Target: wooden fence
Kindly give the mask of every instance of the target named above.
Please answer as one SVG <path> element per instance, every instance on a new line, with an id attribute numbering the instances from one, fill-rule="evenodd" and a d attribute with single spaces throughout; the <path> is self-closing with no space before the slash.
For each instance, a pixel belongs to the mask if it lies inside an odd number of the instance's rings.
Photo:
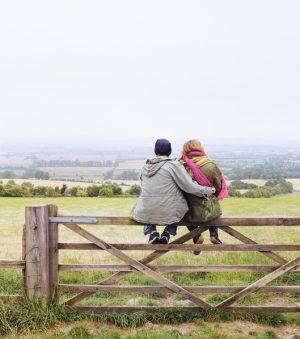
<path id="1" fill-rule="evenodd" d="M 120 227 L 128 227 L 140 224 L 128 218 L 124 217 L 78 216 L 59 215 L 57 206 L 53 205 L 26 206 L 25 225 L 23 235 L 23 257 L 21 261 L 11 260 L 0 260 L 0 268 L 22 268 L 24 275 L 24 282 L 25 292 L 28 298 L 40 297 L 44 303 L 50 300 L 58 302 L 58 290 L 78 292 L 78 294 L 63 303 L 67 308 L 78 311 L 107 312 L 129 312 L 144 311 L 151 312 L 172 307 L 144 306 L 77 306 L 79 302 L 96 292 L 102 291 L 109 292 L 140 292 L 144 293 L 165 292 L 178 294 L 195 304 L 195 306 L 181 307 L 183 311 L 199 312 L 203 310 L 261 312 L 300 312 L 300 305 L 235 306 L 235 303 L 250 294 L 258 291 L 272 293 L 300 293 L 300 285 L 288 286 L 266 286 L 271 282 L 287 272 L 300 273 L 300 255 L 290 261 L 273 251 L 285 251 L 300 252 L 300 244 L 259 244 L 232 227 L 239 226 L 267 227 L 267 232 L 278 227 L 288 228 L 292 226 L 300 226 L 300 217 L 223 217 L 214 222 L 223 231 L 242 243 L 232 244 L 212 245 L 208 244 L 196 245 L 185 243 L 198 234 L 208 230 L 208 224 L 201 224 L 198 228 L 179 237 L 167 245 L 137 244 L 122 243 L 118 244 L 110 244 L 87 230 L 81 225 L 116 225 Z M 256 251 L 261 253 L 274 261 L 274 265 L 148 265 L 153 261 L 171 251 L 194 251 L 192 250 L 211 251 Z M 247 286 L 180 286 L 159 273 L 165 272 L 266 272 L 265 276 Z M 102 264 L 59 264 L 59 250 L 79 250 L 106 251 L 124 262 L 124 265 Z M 59 271 L 110 271 L 115 273 L 93 285 L 71 284 L 59 284 Z M 139 272 L 157 282 L 157 286 L 145 286 L 115 285 L 113 284 L 133 272 Z M 69 243 L 59 242 L 59 224 L 73 231 L 89 242 L 83 243 Z M 200 294 L 217 293 L 233 293 L 229 297 L 214 307 L 197 295 Z M 132 251 L 154 251 L 138 261 L 125 252 Z"/>

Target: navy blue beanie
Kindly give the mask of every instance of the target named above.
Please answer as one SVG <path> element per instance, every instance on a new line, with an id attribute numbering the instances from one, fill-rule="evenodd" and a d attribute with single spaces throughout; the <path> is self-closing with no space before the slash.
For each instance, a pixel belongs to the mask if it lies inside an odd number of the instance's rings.
<path id="1" fill-rule="evenodd" d="M 171 147 L 171 143 L 166 139 L 158 139 L 155 144 L 155 148 L 154 151 L 156 155 L 164 155 L 168 156 L 170 155 L 172 151 Z"/>

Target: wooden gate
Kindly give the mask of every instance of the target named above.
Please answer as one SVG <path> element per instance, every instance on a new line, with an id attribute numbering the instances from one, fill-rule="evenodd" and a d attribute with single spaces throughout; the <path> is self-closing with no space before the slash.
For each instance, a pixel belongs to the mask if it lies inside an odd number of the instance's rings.
<path id="1" fill-rule="evenodd" d="M 169 292 L 177 294 L 192 302 L 195 306 L 181 307 L 184 311 L 199 312 L 205 310 L 216 310 L 256 312 L 300 312 L 300 305 L 235 306 L 235 303 L 246 296 L 259 290 L 264 292 L 277 293 L 300 293 L 300 285 L 288 286 L 268 286 L 266 285 L 289 271 L 300 273 L 300 255 L 289 261 L 274 251 L 292 251 L 296 253 L 300 251 L 300 244 L 259 244 L 232 227 L 241 226 L 265 227 L 268 232 L 277 227 L 284 227 L 288 230 L 290 226 L 300 226 L 300 217 L 222 217 L 214 223 L 219 226 L 222 231 L 239 240 L 242 244 L 202 245 L 186 244 L 190 239 L 208 229 L 208 225 L 202 224 L 198 228 L 179 237 L 167 245 L 137 244 L 124 243 L 120 244 L 110 244 L 86 229 L 82 225 L 118 225 L 118 227 L 128 227 L 140 224 L 126 217 L 72 216 L 58 215 L 57 206 L 51 205 L 26 207 L 26 235 L 25 276 L 26 292 L 29 297 L 40 297 L 45 301 L 58 299 L 58 290 L 69 291 L 78 291 L 77 295 L 64 302 L 65 307 L 78 311 L 108 312 L 113 311 L 128 312 L 145 311 L 150 312 L 167 308 L 155 306 L 77 306 L 78 303 L 95 292 L 103 291 L 116 292 Z M 256 251 L 261 253 L 274 261 L 274 265 L 167 265 L 149 265 L 156 259 L 171 251 L 194 251 L 192 250 L 211 251 Z M 161 274 L 165 272 L 185 272 L 226 272 L 230 271 L 245 272 L 266 272 L 265 276 L 247 286 L 180 286 Z M 103 264 L 95 265 L 87 264 L 83 265 L 59 264 L 59 250 L 88 250 L 105 251 L 123 261 L 125 265 L 113 265 Z M 58 271 L 108 271 L 117 272 L 108 277 L 91 285 L 67 284 L 59 284 Z M 134 286 L 114 285 L 114 283 L 133 272 L 138 272 L 151 278 L 157 282 L 158 286 Z M 58 241 L 58 223 L 68 228 L 89 242 L 83 243 L 62 243 Z M 232 293 L 232 295 L 215 306 L 196 295 L 216 292 Z M 140 260 L 135 259 L 125 252 L 132 251 L 148 250 L 153 252 Z"/>

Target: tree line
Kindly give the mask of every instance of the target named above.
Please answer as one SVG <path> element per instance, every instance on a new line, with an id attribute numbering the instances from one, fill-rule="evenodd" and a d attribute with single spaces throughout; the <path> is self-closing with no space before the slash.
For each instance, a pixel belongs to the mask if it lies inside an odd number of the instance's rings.
<path id="1" fill-rule="evenodd" d="M 239 180 L 233 181 L 228 188 L 229 196 L 234 197 L 257 198 L 269 198 L 276 195 L 289 193 L 293 193 L 293 185 L 289 182 L 283 178 L 278 179 L 272 179 L 267 181 L 263 186 L 259 187 L 254 184 L 250 184 L 243 182 Z M 248 191 L 244 193 L 239 192 L 240 189 L 247 189 Z"/>
<path id="2" fill-rule="evenodd" d="M 79 186 L 69 187 L 64 183 L 61 187 L 41 186 L 35 186 L 29 182 L 25 182 L 21 184 L 16 184 L 13 180 L 9 180 L 6 184 L 0 181 L 0 197 L 106 197 L 129 196 L 139 196 L 141 192 L 141 187 L 138 185 L 132 185 L 128 190 L 124 192 L 121 186 L 115 183 L 110 183 L 110 182 L 99 185 L 94 184 L 86 187 Z M 234 181 L 229 185 L 228 190 L 231 197 L 259 198 L 263 197 L 268 198 L 280 194 L 292 193 L 293 187 L 291 183 L 282 178 L 269 180 L 263 186 L 259 187 L 254 184 L 249 184 L 238 180 Z M 247 188 L 247 192 L 243 193 L 239 191 Z"/>
<path id="3" fill-rule="evenodd" d="M 114 170 L 110 170 L 106 172 L 105 172 L 103 176 L 103 179 L 106 180 L 139 180 L 139 176 L 138 171 L 132 170 L 125 170 L 120 173 L 115 173 L 115 171 Z"/>
<path id="4" fill-rule="evenodd" d="M 49 180 L 50 176 L 48 172 L 43 171 L 32 167 L 29 168 L 24 171 L 24 175 L 21 176 L 22 179 L 27 178 L 33 178 L 38 179 Z M 14 171 L 10 170 L 6 170 L 2 172 L 0 172 L 0 178 L 7 179 L 15 179 L 19 177 Z"/>
<path id="5" fill-rule="evenodd" d="M 25 182 L 21 184 L 16 184 L 13 180 L 9 180 L 6 184 L 0 181 L 0 197 L 103 197 L 126 196 L 137 196 L 141 193 L 141 189 L 139 185 L 134 185 L 129 188 L 125 193 L 122 189 L 119 184 L 113 183 L 107 183 L 100 185 L 92 185 L 87 187 L 83 187 L 79 186 L 68 188 L 67 184 L 63 184 L 62 187 L 56 186 L 57 187 L 45 186 L 35 186 L 29 182 Z"/>

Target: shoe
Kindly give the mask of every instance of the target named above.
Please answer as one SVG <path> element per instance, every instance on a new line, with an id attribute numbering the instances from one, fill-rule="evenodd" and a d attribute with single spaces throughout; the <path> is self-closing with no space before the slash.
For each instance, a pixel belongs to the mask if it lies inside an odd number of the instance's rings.
<path id="1" fill-rule="evenodd" d="M 166 231 L 163 231 L 162 235 L 161 233 L 160 244 L 168 244 L 169 242 L 170 237 L 170 233 Z"/>
<path id="2" fill-rule="evenodd" d="M 151 232 L 148 243 L 151 244 L 158 244 L 160 243 L 160 239 L 159 234 L 157 231 L 152 231 L 154 232 Z"/>
<path id="3" fill-rule="evenodd" d="M 219 238 L 217 233 L 212 233 L 210 236 L 210 240 L 212 244 L 222 244 L 222 242 Z"/>
<path id="4" fill-rule="evenodd" d="M 203 238 L 202 234 L 195 236 L 193 239 L 194 244 L 203 244 L 204 240 L 204 236 Z M 193 253 L 195 255 L 200 255 L 201 251 L 197 250 L 194 250 Z"/>

